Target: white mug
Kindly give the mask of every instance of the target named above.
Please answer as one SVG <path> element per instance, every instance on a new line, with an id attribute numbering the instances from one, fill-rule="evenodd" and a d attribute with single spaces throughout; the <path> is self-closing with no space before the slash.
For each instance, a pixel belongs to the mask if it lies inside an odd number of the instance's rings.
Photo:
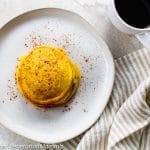
<path id="1" fill-rule="evenodd" d="M 109 12 L 108 10 L 109 16 L 109 17 L 115 27 L 121 31 L 125 33 L 135 35 L 139 40 L 145 47 L 150 48 L 150 27 L 143 28 L 141 29 L 142 28 L 137 28 L 130 25 L 125 22 L 119 15 L 116 8 L 115 4 L 115 0 L 109 0 L 111 1 L 109 7 Z"/>

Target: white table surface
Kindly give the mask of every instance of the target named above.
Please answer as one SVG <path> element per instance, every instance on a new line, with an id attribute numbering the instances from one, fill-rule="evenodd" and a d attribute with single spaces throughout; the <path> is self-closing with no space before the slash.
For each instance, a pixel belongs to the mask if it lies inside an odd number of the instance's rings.
<path id="1" fill-rule="evenodd" d="M 138 40 L 133 36 L 122 33 L 115 28 L 110 21 L 107 15 L 107 10 L 109 3 L 110 0 L 0 0 L 0 27 L 10 19 L 19 14 L 28 10 L 31 10 L 36 8 L 51 7 L 55 7 L 67 9 L 76 12 L 86 19 L 97 31 L 100 36 L 105 40 L 109 47 L 114 57 L 114 58 L 118 58 L 142 47 L 142 46 Z M 13 133 L 0 125 L 0 145 L 7 144 L 36 144 L 36 142 L 34 142 Z"/>

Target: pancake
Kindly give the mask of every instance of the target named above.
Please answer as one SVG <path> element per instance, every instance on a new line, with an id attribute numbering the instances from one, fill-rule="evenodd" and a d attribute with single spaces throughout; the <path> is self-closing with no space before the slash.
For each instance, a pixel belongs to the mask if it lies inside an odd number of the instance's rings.
<path id="1" fill-rule="evenodd" d="M 54 107 L 62 105 L 68 102 L 70 99 L 76 92 L 78 88 L 80 77 L 80 71 L 77 65 L 72 62 L 69 58 L 65 52 L 65 50 L 61 48 L 56 48 L 49 46 L 40 46 L 35 48 L 30 52 L 24 56 L 20 58 L 20 59 L 16 72 L 16 79 L 18 88 L 22 95 L 29 101 L 35 105 L 39 106 L 40 107 Z"/>

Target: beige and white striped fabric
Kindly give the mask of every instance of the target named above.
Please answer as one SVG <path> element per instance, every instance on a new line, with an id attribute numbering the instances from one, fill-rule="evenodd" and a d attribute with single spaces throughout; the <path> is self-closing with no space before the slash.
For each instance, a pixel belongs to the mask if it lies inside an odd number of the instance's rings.
<path id="1" fill-rule="evenodd" d="M 115 81 L 112 93 L 109 102 L 100 118 L 98 120 L 93 127 L 82 136 L 78 137 L 62 144 L 69 150 L 73 149 L 82 150 L 150 150 L 150 50 L 142 49 L 127 55 L 119 59 L 115 60 L 116 73 L 115 77 Z"/>

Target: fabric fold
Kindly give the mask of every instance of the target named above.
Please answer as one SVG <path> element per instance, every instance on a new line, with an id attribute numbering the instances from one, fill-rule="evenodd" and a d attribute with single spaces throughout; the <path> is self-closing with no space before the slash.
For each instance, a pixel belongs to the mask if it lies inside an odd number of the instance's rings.
<path id="1" fill-rule="evenodd" d="M 147 126 L 150 122 L 150 107 L 148 104 L 148 103 L 150 100 L 148 96 L 150 88 L 150 78 L 141 83 L 141 85 L 135 91 L 124 103 L 120 108 L 116 115 L 110 131 L 108 142 L 108 149 L 110 149 L 115 146 L 115 144 L 139 130 Z M 119 132 L 121 134 L 115 134 Z"/>

